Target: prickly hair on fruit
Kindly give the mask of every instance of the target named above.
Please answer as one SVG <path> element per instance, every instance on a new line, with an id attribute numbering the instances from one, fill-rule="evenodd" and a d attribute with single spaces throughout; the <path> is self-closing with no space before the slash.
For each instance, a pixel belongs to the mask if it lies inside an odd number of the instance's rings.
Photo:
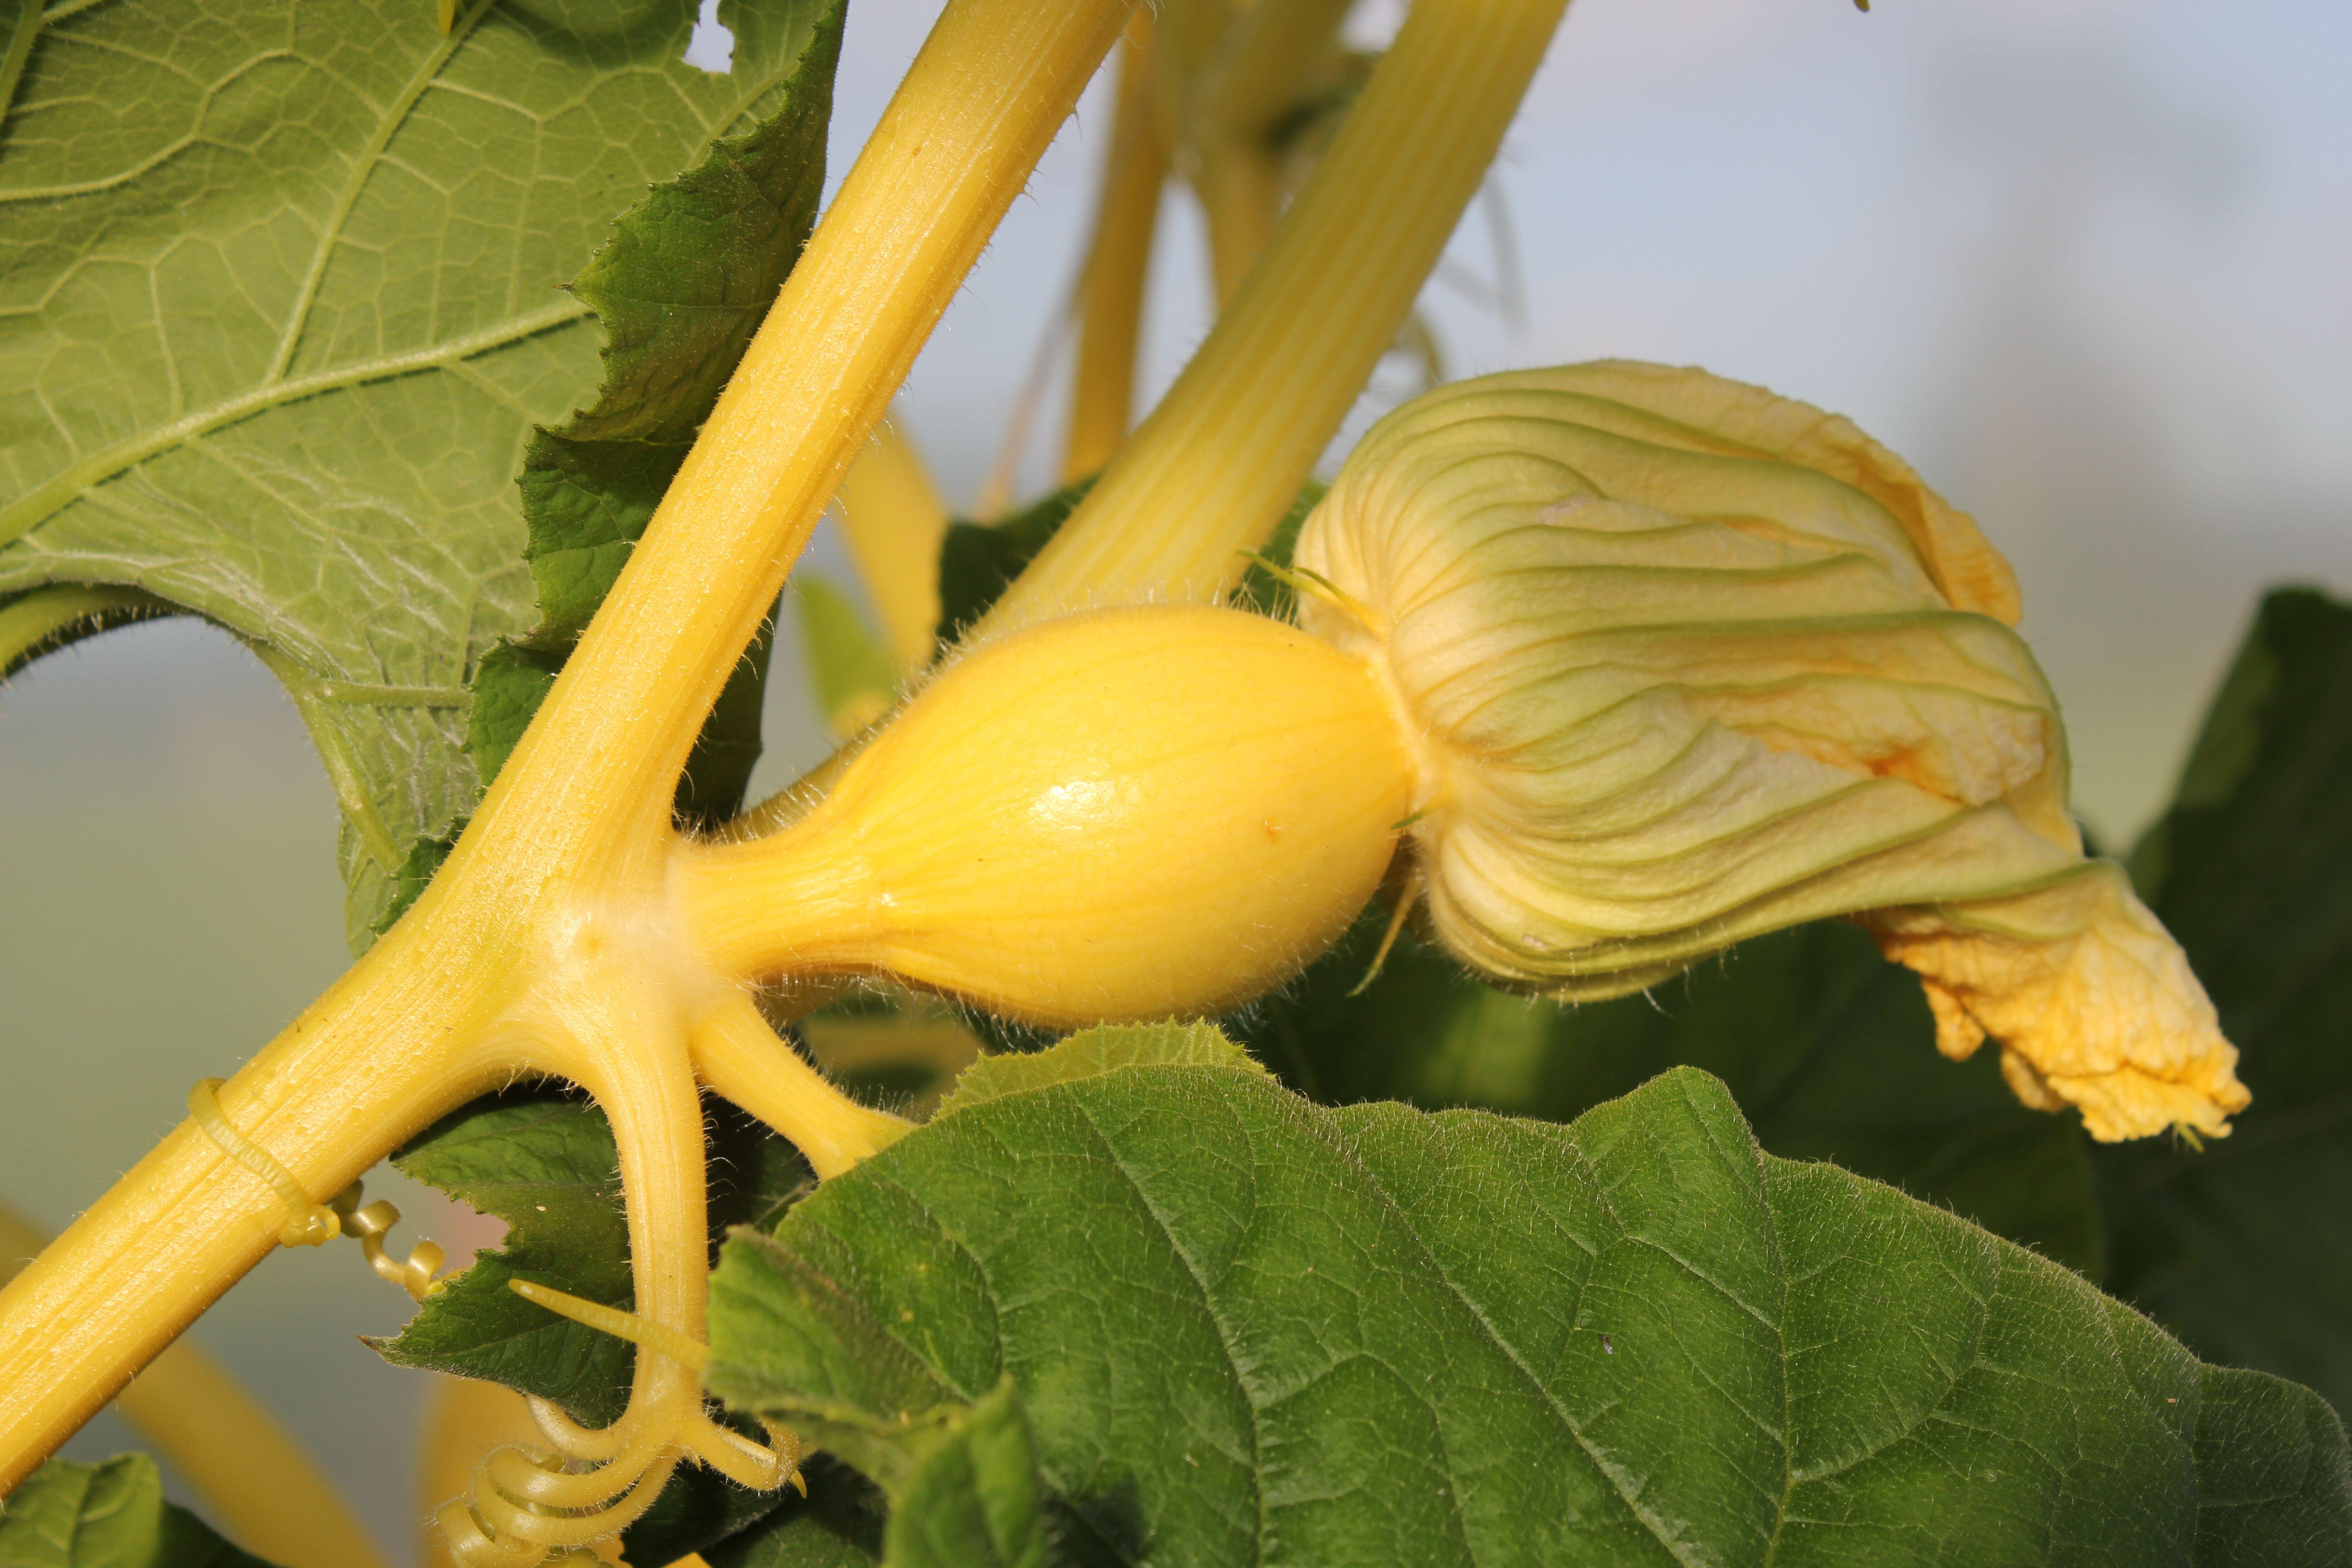
<path id="1" fill-rule="evenodd" d="M 2066 746 L 2052 689 L 2015 631 L 2019 599 L 2007 563 L 1906 466 L 1842 417 L 1700 372 L 1614 362 L 1490 376 L 1442 388 L 1391 414 L 1364 439 L 1301 534 L 1295 563 L 1330 591 L 1301 597 L 1302 624 L 1373 667 L 1404 721 L 1416 770 L 1412 840 L 1425 882 L 1428 925 L 1465 963 L 1507 984 L 1569 998 L 1603 997 L 1645 987 L 1743 938 L 1826 915 L 1855 916 L 1926 983 L 1945 1051 L 1958 1057 L 1997 1037 L 2010 1080 L 2030 1104 L 2078 1106 L 2095 1136 L 2126 1138 L 2184 1123 L 2215 1134 L 2247 1100 L 2210 1004 L 2173 942 L 2112 864 L 2087 860 L 2066 807 Z"/>

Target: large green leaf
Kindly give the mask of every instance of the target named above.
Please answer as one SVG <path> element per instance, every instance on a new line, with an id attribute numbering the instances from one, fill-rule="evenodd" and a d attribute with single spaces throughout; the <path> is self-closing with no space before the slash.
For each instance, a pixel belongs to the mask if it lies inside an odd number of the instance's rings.
<path id="1" fill-rule="evenodd" d="M 2202 1151 L 2150 1143 L 2097 1150 L 2096 1170 L 2108 1236 L 2110 1288 L 2144 1307 L 2204 1354 L 2306 1381 L 2345 1409 L 2352 1409 L 2352 607 L 2308 591 L 2283 591 L 2268 598 L 2196 745 L 2176 804 L 2134 854 L 2133 870 L 2150 903 L 2179 940 L 2215 1001 L 2254 1100 L 2230 1138 Z"/>
<path id="2" fill-rule="evenodd" d="M 1212 1063 L 1200 1037 L 1138 1029 L 996 1063 L 931 1123 L 797 1205 L 772 1235 L 738 1233 L 713 1283 L 711 1386 L 736 1406 L 793 1419 L 906 1504 L 935 1439 L 1009 1379 L 1021 1393 L 1058 1546 L 1069 1556 L 1130 1562 L 1904 1563 L 2352 1563 L 2352 1482 L 2341 1426 L 2315 1394 L 2260 1373 L 2214 1369 L 2071 1272 L 1935 1208 L 1835 1168 L 1763 1154 L 1719 1082 L 1685 1068 L 1562 1126 L 1386 1104 L 1326 1110 L 1288 1092 L 1234 1048 Z"/>
<path id="3" fill-rule="evenodd" d="M 1402 937 L 1375 981 L 1360 989 L 1384 921 L 1376 913 L 1292 986 L 1231 1021 L 1234 1031 L 1301 1092 L 1333 1104 L 1394 1098 L 1428 1109 L 1473 1107 L 1564 1122 L 1675 1066 L 1696 1066 L 1727 1082 L 1766 1150 L 1789 1158 L 1828 1160 L 1938 1203 L 2097 1279 L 2099 1234 L 2084 1137 L 2071 1121 L 2024 1109 L 2002 1082 L 1990 1051 L 1957 1066 L 1935 1052 L 1933 1023 L 1915 976 L 1884 961 L 1864 932 L 1832 921 L 1760 938 L 1644 995 L 1571 1008 L 1506 994 L 1480 984 L 1442 953 Z"/>
<path id="4" fill-rule="evenodd" d="M 509 1223 L 504 1247 L 483 1254 L 425 1302 L 399 1336 L 375 1344 L 394 1363 L 492 1381 L 561 1402 L 582 1422 L 606 1425 L 625 1409 L 635 1352 L 629 1344 L 551 1313 L 512 1293 L 507 1282 L 518 1277 L 625 1310 L 634 1304 L 625 1215 L 613 1134 L 602 1111 L 583 1094 L 536 1084 L 474 1102 L 434 1124 L 394 1158 L 400 1170 Z M 734 1108 L 714 1100 L 709 1108 L 709 1203 L 714 1242 L 730 1225 L 770 1223 L 814 1179 L 793 1147 Z"/>
<path id="5" fill-rule="evenodd" d="M 492 648 L 534 624 L 518 474 L 536 426 L 556 424 L 597 384 L 601 329 L 587 297 L 564 292 L 620 215 L 724 132 L 769 121 L 830 26 L 827 6 L 794 2 L 733 10 L 734 74 L 716 78 L 682 63 L 693 7 L 616 0 L 552 8 L 474 3 L 446 37 L 415 0 L 211 8 L 115 0 L 51 8 L 34 37 L 0 135 L 0 604 L 52 584 L 121 584 L 215 621 L 247 640 L 289 684 L 342 803 L 353 940 L 365 942 L 415 842 L 445 835 L 476 795 L 477 769 L 461 752 L 470 682 Z M 632 316 L 613 287 L 597 297 L 623 358 L 649 321 L 748 300 L 656 292 Z M 718 321 L 655 384 L 694 391 L 719 376 L 730 326 Z M 688 216 L 640 225 L 655 239 L 692 248 L 739 236 Z M 732 252 L 719 261 L 756 295 L 762 270 Z M 672 443 L 677 431 L 658 421 L 626 439 Z"/>
<path id="6" fill-rule="evenodd" d="M 0 1508 L 0 1568 L 268 1568 L 265 1563 L 226 1543 L 193 1514 L 164 1500 L 160 1476 L 153 1461 L 142 1454 L 124 1454 L 97 1465 L 52 1460 L 28 1477 Z"/>
<path id="7" fill-rule="evenodd" d="M 594 401 L 557 429 L 537 429 L 528 447 L 520 480 L 541 621 L 527 637 L 494 651 L 482 665 L 467 741 L 487 779 L 512 751 L 569 650 L 613 584 L 810 235 L 821 193 L 845 0 L 805 0 L 788 7 L 796 63 L 772 112 L 630 208 L 570 288 L 605 326 L 604 378 Z M 679 805 L 689 819 L 712 826 L 736 812 L 758 752 L 761 699 L 773 632 L 771 622 L 736 668 L 681 779 Z"/>

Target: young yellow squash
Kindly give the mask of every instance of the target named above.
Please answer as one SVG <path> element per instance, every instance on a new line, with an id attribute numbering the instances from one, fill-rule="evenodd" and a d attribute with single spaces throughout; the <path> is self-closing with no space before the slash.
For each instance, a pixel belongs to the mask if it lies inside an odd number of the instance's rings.
<path id="1" fill-rule="evenodd" d="M 1227 608 L 1145 605 L 1065 616 L 979 646 L 945 670 L 871 743 L 808 816 L 770 837 L 732 845 L 680 845 L 677 888 L 695 944 L 720 972 L 736 975 L 887 973 L 1047 1026 L 1216 1014 L 1279 985 L 1336 939 L 1378 888 L 1411 806 L 1412 773 L 1400 727 L 1365 663 L 1295 627 Z"/>

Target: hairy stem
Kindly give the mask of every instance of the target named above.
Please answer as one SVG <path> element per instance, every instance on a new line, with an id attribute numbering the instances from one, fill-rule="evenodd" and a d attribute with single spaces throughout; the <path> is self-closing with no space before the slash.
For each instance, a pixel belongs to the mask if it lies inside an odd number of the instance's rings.
<path id="1" fill-rule="evenodd" d="M 906 1121 L 851 1100 L 776 1035 L 749 999 L 738 993 L 697 1024 L 692 1039 L 695 1066 L 704 1082 L 796 1144 L 820 1179 L 829 1179 L 898 1140 L 911 1129 Z"/>
<path id="2" fill-rule="evenodd" d="M 133 587 L 60 584 L 32 590 L 0 603 L 0 679 L 6 678 L 43 654 L 81 637 L 141 620 L 166 617 L 181 613 L 175 605 Z"/>
<path id="3" fill-rule="evenodd" d="M 391 935 L 219 1091 L 224 1114 L 317 1198 L 335 1192 L 437 1116 L 514 1073 L 581 1070 L 621 1131 L 641 1089 L 622 1068 L 546 1059 L 547 1040 L 527 1027 L 550 970 L 568 971 L 588 949 L 627 950 L 663 900 L 674 786 L 698 729 L 840 479 L 973 259 L 1125 23 L 1131 0 L 952 0 L 764 323 L 639 546 L 441 874 Z M 0 1491 L 17 1480 L 275 1244 L 278 1198 L 194 1128 L 183 1123 L 0 1295 Z M 699 1319 L 669 1282 L 639 1289 L 690 1323 Z M 681 1049 L 674 1071 L 692 1082 Z"/>
<path id="4" fill-rule="evenodd" d="M 1555 29 L 1567 0 L 1419 0 L 1333 143 L 1283 219 L 1273 242 L 1186 370 L 1063 529 L 980 626 L 983 636 L 1089 605 L 1209 599 L 1238 578 L 1244 564 L 1235 553 L 1266 540 L 1400 327 L 1469 199 L 1476 191 Z"/>
<path id="5" fill-rule="evenodd" d="M 184 1342 L 169 1347 L 119 1394 L 118 1412 L 194 1485 L 215 1521 L 244 1548 L 287 1568 L 384 1568 L 384 1561 L 334 1484 L 309 1453 L 230 1373 L 198 1346 Z M 47 1237 L 0 1205 L 0 1280 L 44 1247 Z"/>

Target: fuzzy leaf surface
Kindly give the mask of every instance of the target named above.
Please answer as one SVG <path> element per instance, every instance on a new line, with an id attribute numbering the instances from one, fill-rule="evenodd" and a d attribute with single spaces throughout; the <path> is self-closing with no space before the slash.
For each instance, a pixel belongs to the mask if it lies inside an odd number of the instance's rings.
<path id="1" fill-rule="evenodd" d="M 993 1064 L 995 1085 L 797 1204 L 772 1235 L 738 1232 L 713 1282 L 711 1386 L 736 1406 L 792 1419 L 904 1503 L 933 1441 L 1009 1378 L 1024 1403 L 1055 1551 L 1066 1562 L 1764 1564 L 2352 1563 L 2352 1483 L 2341 1425 L 2315 1394 L 2261 1373 L 2217 1370 L 2070 1271 L 1946 1213 L 1843 1171 L 1764 1154 L 1718 1080 L 1681 1068 L 1563 1126 L 1386 1104 L 1325 1109 L 1293 1094 L 1240 1057 L 1205 1062 L 1196 1037 L 1161 1061 L 1141 1030 L 1073 1068 L 1063 1051 Z"/>
<path id="2" fill-rule="evenodd" d="M 2095 1152 L 2114 1289 L 2152 1313 L 2202 1353 L 2310 1383 L 2343 1410 L 2352 1407 L 2352 606 L 2304 589 L 2268 597 L 2194 748 L 2177 802 L 2134 854 L 2133 873 L 2210 992 L 2254 1099 L 2229 1138 L 2197 1151 L 2151 1142 Z"/>
<path id="3" fill-rule="evenodd" d="M 1564 1122 L 1675 1066 L 1697 1066 L 1727 1084 L 1766 1150 L 1790 1159 L 1826 1159 L 1954 1210 L 2097 1279 L 2101 1242 L 2085 1139 L 2070 1121 L 2024 1109 L 2002 1081 L 1990 1051 L 1957 1065 L 1936 1053 L 1933 1023 L 1916 977 L 1882 959 L 1864 932 L 1830 921 L 1753 940 L 1646 994 L 1569 1008 L 1486 987 L 1442 952 L 1403 937 L 1372 984 L 1351 995 L 1369 969 L 1386 916 L 1377 910 L 1296 984 L 1231 1021 L 1232 1028 L 1295 1088 L 1329 1104 L 1397 1099 L 1427 1109 L 1473 1107 Z"/>
<path id="4" fill-rule="evenodd" d="M 165 1501 L 158 1468 L 146 1455 L 122 1454 L 98 1465 L 52 1460 L 30 1475 L 0 1508 L 0 1568 L 269 1568 L 264 1562 L 230 1545 L 191 1512 Z"/>
<path id="5" fill-rule="evenodd" d="M 597 386 L 604 332 L 584 298 L 564 292 L 624 212 L 725 132 L 767 119 L 800 68 L 824 7 L 796 3 L 733 9 L 734 73 L 715 78 L 682 62 L 694 10 L 604 2 L 557 8 L 468 4 L 448 37 L 407 0 L 213 7 L 120 0 L 50 8 L 31 39 L 0 136 L 0 602 L 56 584 L 122 584 L 227 627 L 263 655 L 296 698 L 341 803 L 352 936 L 363 945 L 413 842 L 446 833 L 478 791 L 478 771 L 462 752 L 470 682 L 493 647 L 535 623 L 518 472 L 535 426 L 557 424 Z"/>

